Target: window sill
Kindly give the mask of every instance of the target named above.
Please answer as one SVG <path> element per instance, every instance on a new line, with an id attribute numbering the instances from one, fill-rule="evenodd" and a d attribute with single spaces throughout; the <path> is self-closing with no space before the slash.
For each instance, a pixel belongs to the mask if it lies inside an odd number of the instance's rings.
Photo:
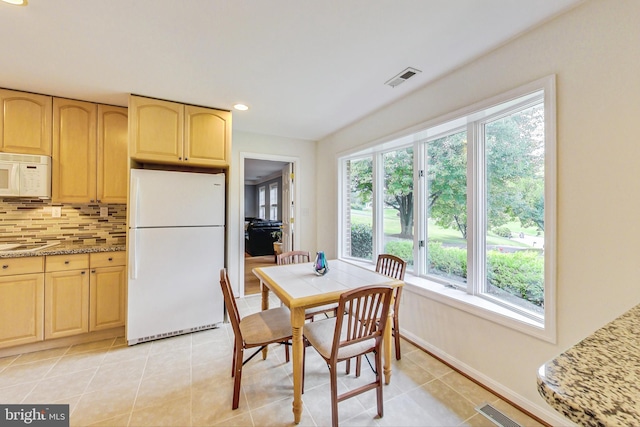
<path id="1" fill-rule="evenodd" d="M 515 312 L 503 306 L 494 303 L 486 299 L 471 295 L 461 290 L 445 286 L 440 283 L 405 273 L 405 290 L 432 300 L 455 308 L 476 316 L 534 337 L 555 344 L 555 328 L 551 326 L 553 322 L 546 321 L 546 325 L 535 320 Z M 371 263 L 350 259 L 344 261 L 372 270 L 376 269 Z"/>

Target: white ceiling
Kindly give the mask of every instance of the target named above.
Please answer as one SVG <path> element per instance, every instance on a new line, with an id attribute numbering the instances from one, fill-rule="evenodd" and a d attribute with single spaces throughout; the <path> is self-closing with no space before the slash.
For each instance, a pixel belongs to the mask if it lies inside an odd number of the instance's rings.
<path id="1" fill-rule="evenodd" d="M 249 104 L 250 111 L 233 113 L 235 130 L 311 140 L 318 140 L 413 91 L 577 4 L 580 0 L 181 0 L 28 0 L 28 6 L 20 7 L 0 3 L 0 35 L 3 45 L 0 54 L 0 87 L 119 105 L 127 105 L 127 94 L 132 93 L 193 104 L 229 109 L 237 102 Z M 396 88 L 385 86 L 385 82 L 409 66 L 423 71 Z"/>
<path id="2" fill-rule="evenodd" d="M 287 163 L 278 161 L 270 161 L 246 158 L 244 162 L 244 181 L 245 185 L 253 185 L 272 179 L 282 176 L 282 171 Z"/>

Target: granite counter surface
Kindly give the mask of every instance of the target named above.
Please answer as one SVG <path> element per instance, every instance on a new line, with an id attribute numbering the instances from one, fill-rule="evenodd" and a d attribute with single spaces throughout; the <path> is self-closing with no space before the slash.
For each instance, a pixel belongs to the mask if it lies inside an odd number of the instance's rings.
<path id="1" fill-rule="evenodd" d="M 126 244 L 98 244 L 60 243 L 60 244 L 44 249 L 36 251 L 8 251 L 0 252 L 0 258 L 11 258 L 36 256 L 57 255 L 76 254 L 102 252 L 126 251 Z"/>
<path id="2" fill-rule="evenodd" d="M 539 393 L 553 408 L 575 423 L 586 426 L 640 426 L 640 304 L 621 316 L 603 327 L 576 345 L 540 367 L 537 380 Z"/>

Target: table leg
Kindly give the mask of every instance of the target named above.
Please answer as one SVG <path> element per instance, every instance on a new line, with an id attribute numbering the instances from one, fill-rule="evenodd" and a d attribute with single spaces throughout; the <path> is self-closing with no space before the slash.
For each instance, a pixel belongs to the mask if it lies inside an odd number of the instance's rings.
<path id="1" fill-rule="evenodd" d="M 303 327 L 305 319 L 305 310 L 302 308 L 295 308 L 291 310 L 292 337 L 293 369 L 293 384 L 294 392 L 293 407 L 294 421 L 296 425 L 300 422 L 302 410 L 302 379 L 304 374 L 302 361 L 304 348 L 303 339 Z"/>
<path id="2" fill-rule="evenodd" d="M 262 281 L 260 281 L 261 295 L 261 307 L 263 311 L 269 309 L 269 289 L 268 287 L 264 285 Z M 266 359 L 268 354 L 268 346 L 265 346 L 265 347 L 262 352 L 262 355 L 263 359 Z"/>
<path id="3" fill-rule="evenodd" d="M 383 342 L 383 348 L 384 364 L 383 371 L 385 380 L 385 384 L 389 384 L 391 377 L 391 370 L 392 336 L 392 331 L 393 321 L 391 309 L 385 326 Z"/>

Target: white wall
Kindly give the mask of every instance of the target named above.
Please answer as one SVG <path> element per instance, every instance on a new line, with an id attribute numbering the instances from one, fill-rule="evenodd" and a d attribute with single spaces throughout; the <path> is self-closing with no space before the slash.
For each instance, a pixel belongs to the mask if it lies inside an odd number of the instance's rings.
<path id="1" fill-rule="evenodd" d="M 318 162 L 317 218 L 331 219 L 317 224 L 318 245 L 334 257 L 337 245 L 337 200 L 322 193 L 319 188 L 337 189 L 337 154 L 368 143 L 551 74 L 557 74 L 557 161 L 558 165 L 557 270 L 557 344 L 550 344 L 452 308 L 406 290 L 401 316 L 401 327 L 405 333 L 530 411 L 553 423 L 562 419 L 539 395 L 536 389 L 536 372 L 541 365 L 640 302 L 640 263 L 637 259 L 640 240 L 640 147 L 637 124 L 640 120 L 640 0 L 601 1 L 593 0 L 547 23 L 389 106 L 319 142 Z"/>
<path id="2" fill-rule="evenodd" d="M 229 173 L 228 226 L 227 266 L 236 294 L 240 296 L 240 289 L 244 279 L 244 263 L 238 262 L 244 257 L 240 243 L 244 237 L 244 212 L 241 208 L 240 196 L 243 185 L 243 178 L 240 174 L 241 156 L 277 160 L 296 161 L 297 169 L 294 181 L 299 188 L 297 205 L 300 215 L 295 220 L 299 247 L 314 252 L 316 245 L 316 199 L 315 195 L 316 181 L 316 142 L 310 141 L 256 134 L 237 131 L 233 131 L 232 140 L 232 158 Z"/>

